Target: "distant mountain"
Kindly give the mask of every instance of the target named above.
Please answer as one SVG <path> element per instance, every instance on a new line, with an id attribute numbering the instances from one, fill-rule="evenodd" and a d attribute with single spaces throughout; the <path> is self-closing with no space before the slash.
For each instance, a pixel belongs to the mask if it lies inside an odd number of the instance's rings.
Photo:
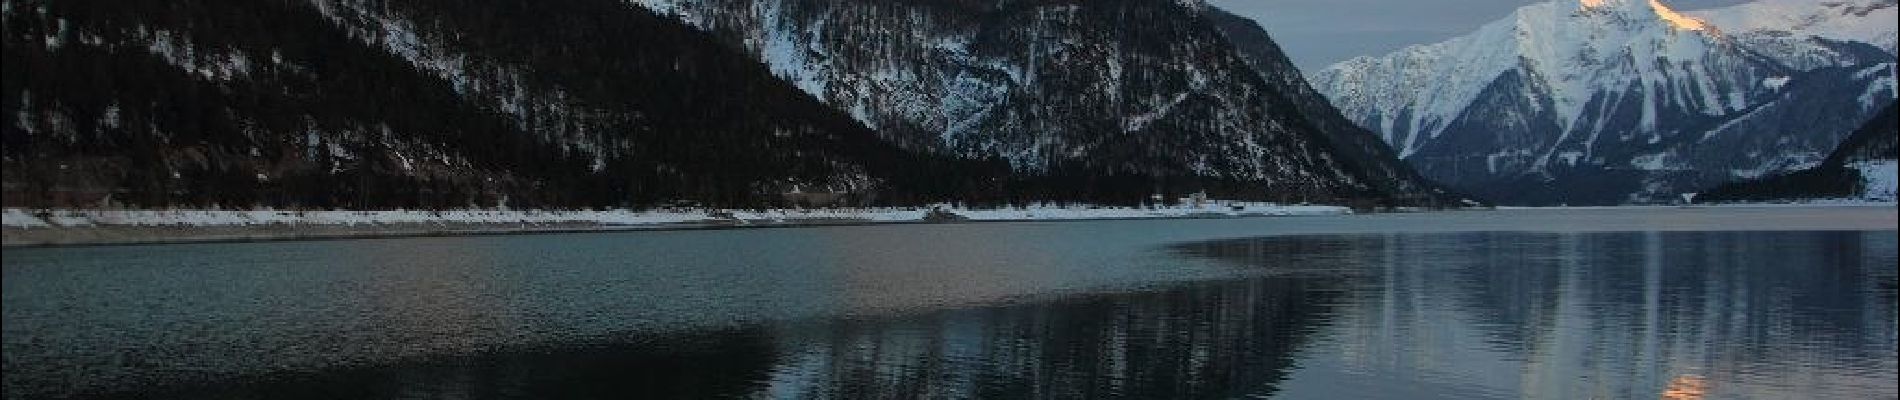
<path id="1" fill-rule="evenodd" d="M 1837 65 L 1854 65 L 1882 61 L 1877 57 L 1869 59 L 1863 50 L 1855 49 L 1853 44 L 1871 44 L 1890 55 L 1896 53 L 1896 34 L 1900 32 L 1896 22 L 1900 17 L 1900 0 L 1859 0 L 1855 1 L 1811 0 L 1758 0 L 1730 7 L 1687 12 L 1688 15 L 1720 28 L 1722 32 L 1760 54 L 1797 68 L 1808 69 Z"/>
<path id="2" fill-rule="evenodd" d="M 1527 6 L 1470 34 L 1439 43 L 1411 47 L 1389 55 L 1348 60 L 1316 73 L 1313 82 L 1351 119 L 1377 132 L 1424 175 L 1478 196 L 1514 204 L 1610 204 L 1670 201 L 1675 194 L 1718 183 L 1814 165 L 1861 121 L 1894 97 L 1892 45 L 1855 41 L 1883 36 L 1854 28 L 1882 18 L 1892 28 L 1891 0 L 1849 2 L 1814 12 L 1800 24 L 1784 26 L 1752 16 L 1759 12 L 1734 9 L 1686 15 L 1653 0 L 1560 0 Z M 1718 22 L 1750 21 L 1733 35 Z"/>
<path id="3" fill-rule="evenodd" d="M 1896 186 L 1900 184 L 1900 114 L 1895 110 L 1900 104 L 1891 104 L 1850 136 L 1819 165 L 1801 170 L 1752 180 L 1720 185 L 1694 197 L 1697 202 L 1712 203 L 1746 201 L 1770 201 L 1812 199 L 1857 199 L 1894 201 L 1896 197 Z"/>
<path id="4" fill-rule="evenodd" d="M 1263 35 L 1237 47 L 1233 18 L 1194 0 L 1121 0 L 1010 2 L 835 0 L 637 0 L 639 4 L 710 31 L 759 58 L 782 77 L 906 147 L 968 158 L 995 156 L 1006 160 L 1022 174 L 1049 178 L 1057 188 L 1093 177 L 1114 177 L 1138 188 L 1130 194 L 1208 190 L 1219 196 L 1299 200 L 1379 198 L 1408 202 L 1440 202 L 1451 198 L 1392 158 L 1390 150 L 1369 134 L 1343 121 L 1277 51 L 1269 55 L 1247 50 L 1273 46 Z"/>

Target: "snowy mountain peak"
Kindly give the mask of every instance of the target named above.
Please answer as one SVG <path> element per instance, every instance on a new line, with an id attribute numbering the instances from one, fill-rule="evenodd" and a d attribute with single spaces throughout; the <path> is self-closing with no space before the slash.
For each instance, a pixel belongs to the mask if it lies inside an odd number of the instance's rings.
<path id="1" fill-rule="evenodd" d="M 1521 7 L 1510 16 L 1444 42 L 1409 47 L 1388 55 L 1348 60 L 1316 73 L 1312 83 L 1351 119 L 1377 132 L 1426 176 L 1471 190 L 1527 182 L 1550 185 L 1554 194 L 1531 202 L 1626 202 L 1639 197 L 1579 199 L 1565 190 L 1651 195 L 1724 177 L 1731 169 L 1742 175 L 1799 164 L 1826 150 L 1838 133 L 1821 132 L 1794 140 L 1755 136 L 1798 129 L 1818 132 L 1820 121 L 1856 121 L 1873 108 L 1855 99 L 1890 96 L 1891 79 L 1869 72 L 1894 59 L 1871 46 L 1844 43 L 1892 38 L 1892 0 L 1850 0 L 1792 6 L 1794 0 L 1770 0 L 1775 7 L 1735 7 L 1741 11 L 1681 13 L 1656 0 L 1555 0 Z M 1806 127 L 1764 128 L 1774 123 L 1724 124 L 1738 118 L 1766 118 L 1788 109 L 1817 110 L 1819 102 L 1802 103 L 1785 99 L 1797 90 L 1852 103 L 1836 108 L 1841 115 L 1809 119 Z M 1615 173 L 1637 179 L 1670 174 L 1675 181 L 1624 182 L 1613 188 L 1564 188 L 1562 177 Z M 1730 165 L 1734 149 L 1714 151 L 1702 144 L 1729 141 L 1748 148 L 1739 165 Z M 1789 39 L 1791 29 L 1829 40 Z M 1754 24 L 1724 25 L 1732 19 Z M 1719 172 L 1688 177 L 1704 170 Z"/>
<path id="2" fill-rule="evenodd" d="M 1743 62 L 1731 57 L 1718 60 L 1704 59 L 1711 54 L 1737 56 L 1726 50 L 1718 33 L 1698 20 L 1685 17 L 1652 0 L 1567 0 L 1529 5 L 1516 10 L 1511 17 L 1485 25 L 1476 32 L 1444 42 L 1410 47 L 1383 57 L 1362 57 L 1333 66 L 1315 75 L 1315 84 L 1350 115 L 1378 118 L 1364 123 L 1382 133 L 1405 157 L 1415 153 L 1424 141 L 1438 137 L 1493 82 L 1512 70 L 1522 72 L 1520 78 L 1536 78 L 1546 99 L 1535 106 L 1554 110 L 1559 118 L 1553 122 L 1566 129 L 1578 123 L 1598 87 L 1630 85 L 1691 92 L 1649 99 L 1641 120 L 1651 124 L 1656 106 L 1666 102 L 1714 116 L 1747 106 L 1746 101 L 1735 101 L 1760 77 L 1738 77 L 1747 82 L 1726 82 L 1721 76 L 1704 80 L 1700 84 L 1662 88 L 1661 81 L 1670 76 L 1705 77 L 1710 64 Z"/>
<path id="3" fill-rule="evenodd" d="M 1650 0 L 1649 2 L 1652 10 L 1656 12 L 1660 18 L 1674 26 L 1682 29 L 1699 30 L 1706 30 L 1711 27 L 1704 21 L 1686 15 L 1678 12 L 1664 5 L 1658 0 Z"/>
<path id="4" fill-rule="evenodd" d="M 1678 12 L 1664 4 L 1659 0 L 1568 0 L 1574 7 L 1562 8 L 1569 10 L 1577 10 L 1580 14 L 1591 15 L 1611 14 L 1634 20 L 1659 20 L 1674 28 L 1686 30 L 1706 30 L 1710 25 L 1699 19 Z"/>

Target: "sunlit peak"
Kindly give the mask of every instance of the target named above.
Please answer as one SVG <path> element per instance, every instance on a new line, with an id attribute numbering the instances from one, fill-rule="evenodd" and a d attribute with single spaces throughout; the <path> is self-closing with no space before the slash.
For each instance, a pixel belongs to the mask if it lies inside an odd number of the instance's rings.
<path id="1" fill-rule="evenodd" d="M 1628 7 L 1632 0 L 1578 0 L 1579 7 L 1583 10 L 1598 10 L 1608 8 Z M 1635 0 L 1639 2 L 1644 0 Z"/>
<path id="2" fill-rule="evenodd" d="M 1708 24 L 1703 21 L 1680 13 L 1664 4 L 1659 0 L 1577 0 L 1581 10 L 1599 10 L 1610 8 L 1635 12 L 1650 11 L 1657 17 L 1677 29 L 1702 31 L 1708 29 Z"/>
<path id="3" fill-rule="evenodd" d="M 1663 4 L 1660 0 L 1648 0 L 1651 7 L 1661 19 L 1679 29 L 1700 31 L 1708 29 L 1708 25 L 1705 21 L 1684 15 Z M 1589 1 L 1602 1 L 1600 0 L 1586 0 Z"/>

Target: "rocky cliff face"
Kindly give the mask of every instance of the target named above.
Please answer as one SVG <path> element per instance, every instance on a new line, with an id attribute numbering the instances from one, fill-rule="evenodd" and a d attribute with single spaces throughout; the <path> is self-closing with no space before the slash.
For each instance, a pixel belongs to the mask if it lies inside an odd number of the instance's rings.
<path id="1" fill-rule="evenodd" d="M 1053 175 L 1135 175 L 1154 178 L 1164 191 L 1202 189 L 1294 199 L 1361 196 L 1443 197 L 1399 163 L 1369 135 L 1341 122 L 1280 54 L 1245 50 L 1272 44 L 1263 37 L 1240 47 L 1233 40 L 1233 19 L 1197 2 L 1122 0 L 1099 1 L 911 2 L 793 0 L 765 1 L 705 0 L 639 0 L 639 4 L 711 31 L 760 58 L 777 74 L 905 146 L 967 157 L 998 156 L 1025 173 Z"/>
<path id="2" fill-rule="evenodd" d="M 1350 118 L 1376 131 L 1425 175 L 1480 196 L 1520 204 L 1609 204 L 1671 200 L 1678 193 L 1715 183 L 1804 167 L 1818 162 L 1858 123 L 1893 96 L 1892 53 L 1874 44 L 1829 39 L 1776 41 L 1780 48 L 1769 48 L 1727 33 L 1714 22 L 1677 12 L 1654 0 L 1564 0 L 1527 6 L 1468 35 L 1440 43 L 1412 47 L 1390 55 L 1348 60 L 1316 74 L 1315 82 Z"/>

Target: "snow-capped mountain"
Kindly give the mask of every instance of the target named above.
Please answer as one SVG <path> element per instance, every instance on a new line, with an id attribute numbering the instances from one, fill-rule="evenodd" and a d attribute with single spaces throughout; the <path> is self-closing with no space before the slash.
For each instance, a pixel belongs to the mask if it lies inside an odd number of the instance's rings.
<path id="1" fill-rule="evenodd" d="M 968 157 L 998 156 L 1030 174 L 1150 177 L 1164 190 L 1208 189 L 1293 199 L 1335 197 L 1350 193 L 1430 197 L 1435 189 L 1397 161 L 1372 136 L 1349 125 L 1333 130 L 1316 125 L 1304 112 L 1326 102 L 1309 90 L 1302 92 L 1254 67 L 1204 14 L 1211 9 L 1198 1 L 1129 0 L 1008 2 L 833 0 L 638 0 L 634 3 L 712 31 L 756 56 L 780 76 L 903 145 Z M 1286 72 L 1303 88 L 1296 71 L 1283 63 Z"/>
<path id="2" fill-rule="evenodd" d="M 1313 83 L 1348 117 L 1377 132 L 1423 174 L 1469 192 L 1509 203 L 1613 203 L 1655 201 L 1714 183 L 1810 165 L 1824 157 L 1840 139 L 1893 96 L 1892 52 L 1833 33 L 1828 40 L 1778 40 L 1775 48 L 1759 47 L 1730 33 L 1716 21 L 1678 12 L 1655 0 L 1560 0 L 1526 6 L 1469 34 L 1443 42 L 1410 47 L 1385 56 L 1350 59 L 1314 74 Z M 1854 8 L 1876 19 L 1880 1 L 1861 0 L 1865 7 Z M 1859 32 L 1853 29 L 1823 30 L 1817 22 L 1802 28 L 1802 32 Z M 1749 35 L 1767 37 L 1771 23 L 1759 22 Z M 1717 10 L 1712 14 L 1748 15 L 1741 11 Z"/>

